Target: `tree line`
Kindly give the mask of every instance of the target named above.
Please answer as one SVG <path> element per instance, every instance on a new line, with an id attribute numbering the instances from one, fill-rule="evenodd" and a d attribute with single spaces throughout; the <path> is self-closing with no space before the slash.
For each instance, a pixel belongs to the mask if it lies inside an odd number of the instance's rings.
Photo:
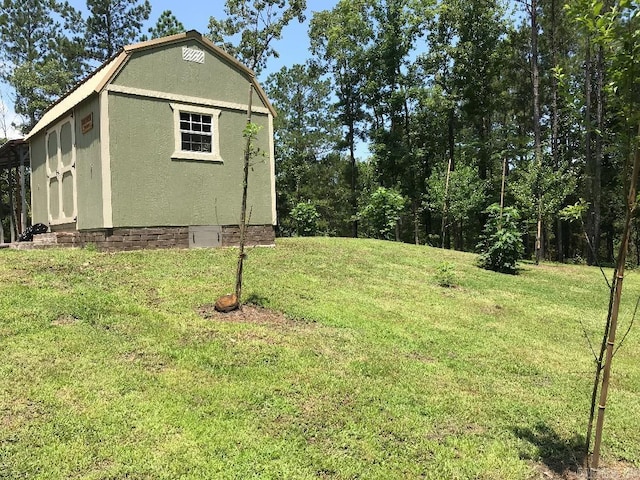
<path id="1" fill-rule="evenodd" d="M 636 138 L 640 97 L 640 17 L 636 1 L 524 0 L 509 4 L 485 0 L 339 0 L 333 9 L 313 13 L 309 26 L 310 58 L 303 64 L 286 67 L 266 79 L 267 90 L 280 115 L 276 121 L 277 193 L 281 234 L 320 234 L 376 237 L 464 250 L 476 249 L 493 203 L 517 209 L 527 255 L 561 261 L 612 262 L 624 214 L 624 184 Z M 363 143 L 369 147 L 370 158 L 357 162 L 354 151 Z M 634 219 L 635 262 L 639 261 L 640 228 Z"/>
<path id="2" fill-rule="evenodd" d="M 275 121 L 277 201 L 280 234 L 365 236 L 465 250 L 476 250 L 493 204 L 516 209 L 527 255 L 560 261 L 575 260 L 612 262 L 624 209 L 623 188 L 636 138 L 640 100 L 638 0 L 520 0 L 509 3 L 484 0 L 338 0 L 333 8 L 312 13 L 309 24 L 310 55 L 306 62 L 285 67 L 265 78 L 265 88 L 279 114 Z M 26 132 L 54 100 L 126 44 L 186 30 L 170 11 L 162 12 L 155 26 L 143 34 L 142 26 L 152 11 L 148 0 L 87 0 L 85 13 L 55 0 L 2 1 L 0 9 L 1 77 L 15 92 L 15 111 L 25 120 L 21 126 Z M 273 42 L 288 34 L 284 27 L 292 21 L 304 21 L 305 0 L 228 0 L 224 18 L 210 18 L 208 37 L 260 74 L 271 57 L 278 55 Z M 637 263 L 640 259 L 640 226 L 634 218 L 632 243 Z M 356 158 L 364 145 L 369 149 L 368 159 Z M 259 22 L 266 26 L 261 30 L 246 27 Z"/>
<path id="3" fill-rule="evenodd" d="M 3 0 L 0 6 L 0 37 L 2 44 L 0 55 L 3 61 L 0 78 L 11 87 L 14 96 L 15 112 L 22 120 L 17 127 L 26 133 L 37 122 L 49 105 L 65 93 L 100 64 L 112 57 L 121 47 L 134 42 L 185 31 L 184 27 L 169 10 L 162 12 L 155 25 L 143 33 L 142 28 L 144 22 L 150 18 L 151 6 L 148 0 L 86 0 L 86 13 L 78 11 L 66 1 L 46 0 Z"/>

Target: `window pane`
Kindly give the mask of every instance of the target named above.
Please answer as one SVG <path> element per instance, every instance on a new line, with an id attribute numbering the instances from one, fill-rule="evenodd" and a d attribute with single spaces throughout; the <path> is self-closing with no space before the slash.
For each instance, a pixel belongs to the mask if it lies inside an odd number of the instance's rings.
<path id="1" fill-rule="evenodd" d="M 183 151 L 201 152 L 212 153 L 212 116 L 180 111 L 181 147 Z"/>

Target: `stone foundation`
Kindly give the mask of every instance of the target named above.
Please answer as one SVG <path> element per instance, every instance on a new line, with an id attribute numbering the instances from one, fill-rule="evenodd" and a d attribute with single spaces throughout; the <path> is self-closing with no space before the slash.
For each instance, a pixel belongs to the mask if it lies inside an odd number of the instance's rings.
<path id="1" fill-rule="evenodd" d="M 275 245 L 275 228 L 271 225 L 252 225 L 248 227 L 245 243 L 248 246 L 271 246 Z M 222 237 L 221 241 L 223 247 L 234 246 L 238 246 L 240 239 L 240 231 L 239 226 L 222 226 Z"/>
<path id="2" fill-rule="evenodd" d="M 137 228 L 118 228 L 87 231 L 58 231 L 34 236 L 33 242 L 28 242 L 16 244 L 16 248 L 43 248 L 66 247 L 85 247 L 92 244 L 100 251 L 124 251 L 165 248 L 189 248 L 189 227 L 139 227 Z M 271 246 L 275 244 L 275 231 L 273 225 L 249 225 L 247 233 L 246 246 Z M 221 246 L 226 247 L 239 245 L 239 226 L 222 226 Z"/>

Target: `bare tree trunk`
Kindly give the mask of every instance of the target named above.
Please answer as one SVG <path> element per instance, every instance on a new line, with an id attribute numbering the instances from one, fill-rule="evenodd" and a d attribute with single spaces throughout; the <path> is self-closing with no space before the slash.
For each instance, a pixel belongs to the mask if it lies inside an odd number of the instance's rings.
<path id="1" fill-rule="evenodd" d="M 585 157 L 587 190 L 591 203 L 586 221 L 587 234 L 590 242 L 593 248 L 587 248 L 587 257 L 589 265 L 596 263 L 597 247 L 595 231 L 597 227 L 594 220 L 592 200 L 594 195 L 594 184 L 595 186 L 593 167 L 592 139 L 593 129 L 591 116 L 592 104 L 592 90 L 591 77 L 592 73 L 591 56 L 591 43 L 589 38 L 587 38 L 585 58 L 585 124 L 586 128 L 585 135 Z"/>
<path id="2" fill-rule="evenodd" d="M 442 248 L 445 248 L 445 240 L 448 220 L 449 200 L 449 186 L 450 176 L 452 164 L 452 158 L 450 157 L 449 159 L 447 171 L 446 175 L 444 197 L 443 204 L 442 221 L 441 232 Z"/>
<path id="3" fill-rule="evenodd" d="M 603 153 L 604 110 L 604 56 L 603 49 L 600 45 L 597 50 L 596 63 L 596 126 L 594 133 L 595 151 L 593 157 L 593 171 L 591 207 L 592 207 L 592 243 L 597 254 L 600 250 L 601 236 L 602 206 L 602 175 Z"/>
<path id="4" fill-rule="evenodd" d="M 506 155 L 503 160 L 502 179 L 501 185 L 500 206 L 500 225 L 502 222 L 502 217 L 504 206 L 504 202 L 505 186 L 506 178 L 507 160 Z"/>
<path id="5" fill-rule="evenodd" d="M 552 75 L 552 110 L 551 149 L 554 168 L 558 171 L 560 168 L 559 135 L 559 92 L 558 81 L 555 75 Z M 556 14 L 557 4 L 557 0 L 552 0 L 551 5 L 551 23 L 552 21 L 551 34 L 552 61 L 553 67 L 557 67 L 558 48 L 557 29 L 557 18 Z M 556 224 L 556 260 L 559 262 L 564 262 L 563 227 L 562 221 L 558 216 Z"/>
<path id="6" fill-rule="evenodd" d="M 603 369 L 602 383 L 598 405 L 598 413 L 595 432 L 594 447 L 588 472 L 588 478 L 591 479 L 599 467 L 600 450 L 604 420 L 611 370 L 611 366 L 614 350 L 619 308 L 621 299 L 627 253 L 630 239 L 631 223 L 636 206 L 636 188 L 640 172 L 640 146 L 636 146 L 633 170 L 629 187 L 624 229 L 617 260 L 617 264 L 612 285 L 613 300 L 605 334 L 606 342 L 606 354 Z M 640 136 L 640 126 L 638 131 Z"/>
<path id="7" fill-rule="evenodd" d="M 415 199 L 413 202 L 413 215 L 414 237 L 415 245 L 419 245 L 420 243 L 419 232 L 420 229 L 419 210 L 417 203 L 419 203 Z"/>
<path id="8" fill-rule="evenodd" d="M 538 46 L 537 0 L 531 0 L 530 9 L 531 31 L 531 62 L 533 93 L 533 118 L 535 161 L 538 168 L 537 189 L 537 231 L 535 247 L 535 259 L 537 265 L 542 257 L 542 211 L 543 203 L 541 187 L 539 179 L 541 174 L 542 158 L 540 116 L 539 73 Z"/>
<path id="9" fill-rule="evenodd" d="M 350 174 L 351 188 L 351 207 L 353 219 L 352 224 L 352 238 L 358 238 L 358 224 L 357 215 L 358 211 L 357 204 L 357 167 L 355 155 L 355 127 L 352 113 L 349 116 L 348 134 L 348 138 L 350 161 L 350 166 L 351 170 Z"/>

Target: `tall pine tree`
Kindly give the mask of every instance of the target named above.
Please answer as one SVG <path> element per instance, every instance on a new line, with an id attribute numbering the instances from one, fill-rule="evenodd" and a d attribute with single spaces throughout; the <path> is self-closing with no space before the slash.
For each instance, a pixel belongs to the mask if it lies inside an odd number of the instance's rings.
<path id="1" fill-rule="evenodd" d="M 151 10 L 151 6 L 148 0 L 141 3 L 139 0 L 87 0 L 87 8 L 89 12 L 89 16 L 86 22 L 86 44 L 89 56 L 99 62 L 103 62 L 111 57 L 122 47 L 140 39 L 142 25 L 149 17 Z"/>
<path id="2" fill-rule="evenodd" d="M 1 51 L 4 62 L 2 77 L 15 91 L 15 111 L 26 120 L 19 126 L 26 132 L 35 124 L 49 104 L 55 100 L 73 85 L 85 71 L 86 65 L 83 58 L 83 47 L 81 35 L 82 23 L 79 13 L 66 3 L 59 3 L 52 0 L 4 0 L 0 7 L 0 37 L 3 47 Z"/>

